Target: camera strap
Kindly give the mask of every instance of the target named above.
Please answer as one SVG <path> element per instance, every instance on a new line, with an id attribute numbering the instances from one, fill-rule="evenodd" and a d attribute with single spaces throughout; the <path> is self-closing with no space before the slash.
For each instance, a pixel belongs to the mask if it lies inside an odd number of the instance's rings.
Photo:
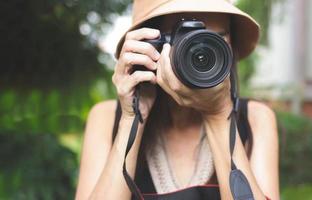
<path id="1" fill-rule="evenodd" d="M 137 200 L 142 200 L 144 199 L 142 194 L 140 190 L 137 186 L 134 181 L 131 177 L 127 171 L 126 166 L 126 158 L 135 140 L 137 133 L 139 122 L 142 123 L 143 123 L 143 121 L 141 113 L 139 108 L 139 104 L 140 92 L 139 94 L 140 88 L 140 84 L 138 84 L 135 89 L 134 93 L 134 97 L 132 103 L 132 107 L 134 111 L 135 115 L 135 117 L 130 130 L 130 133 L 126 149 L 123 166 L 123 174 L 127 184 L 130 190 Z"/>
<path id="2" fill-rule="evenodd" d="M 147 195 L 143 195 L 142 193 L 131 177 L 128 173 L 126 167 L 126 158 L 135 140 L 137 133 L 139 123 L 143 123 L 142 116 L 139 107 L 140 89 L 140 85 L 136 85 L 132 106 L 135 116 L 130 132 L 125 154 L 123 166 L 123 174 L 126 182 L 131 192 L 134 196 L 136 200 L 153 199 L 158 199 L 161 195 L 161 199 L 168 200 L 189 199 L 196 200 L 207 199 L 208 195 L 210 195 L 208 190 L 212 189 L 215 191 L 219 191 L 214 188 L 208 187 L 204 185 L 200 186 L 192 187 L 181 190 L 163 195 L 151 194 Z M 235 72 L 231 69 L 230 75 L 231 87 L 231 96 L 233 103 L 233 108 L 230 114 L 227 119 L 230 120 L 230 148 L 231 166 L 231 170 L 229 179 L 231 192 L 234 200 L 254 200 L 253 194 L 250 186 L 247 179 L 240 169 L 238 169 L 235 164 L 232 157 L 235 145 L 236 136 L 237 120 L 237 116 L 239 105 L 239 97 L 237 96 L 237 92 Z"/>
<path id="3" fill-rule="evenodd" d="M 239 106 L 239 98 L 237 94 L 237 86 L 236 75 L 232 66 L 230 74 L 231 88 L 231 96 L 233 104 L 233 107 L 228 119 L 230 119 L 230 140 L 229 138 L 230 144 L 231 169 L 229 180 L 230 180 L 230 187 L 232 195 L 234 200 L 254 200 L 253 194 L 249 183 L 247 179 L 241 170 L 238 169 L 235 164 L 232 157 L 235 145 L 237 128 L 237 117 Z"/>

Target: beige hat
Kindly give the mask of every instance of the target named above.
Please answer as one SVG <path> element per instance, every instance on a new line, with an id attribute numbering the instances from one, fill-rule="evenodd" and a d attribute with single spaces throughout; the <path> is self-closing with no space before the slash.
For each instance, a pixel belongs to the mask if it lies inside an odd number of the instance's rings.
<path id="1" fill-rule="evenodd" d="M 233 36 L 233 41 L 236 45 L 238 53 L 238 58 L 241 59 L 249 55 L 255 48 L 257 44 L 259 37 L 260 27 L 258 23 L 251 17 L 247 14 L 236 7 L 226 0 L 134 0 L 133 8 L 132 25 L 127 32 L 131 31 L 140 27 L 143 23 L 152 18 L 168 14 L 186 12 L 204 12 L 221 13 L 230 14 L 233 18 L 233 25 L 235 34 Z M 115 57 L 118 59 L 125 38 L 126 32 L 119 41 L 115 54 Z"/>

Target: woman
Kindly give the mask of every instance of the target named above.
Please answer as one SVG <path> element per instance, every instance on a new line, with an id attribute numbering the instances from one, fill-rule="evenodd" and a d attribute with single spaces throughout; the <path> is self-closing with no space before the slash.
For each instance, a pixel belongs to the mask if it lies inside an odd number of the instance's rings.
<path id="1" fill-rule="evenodd" d="M 230 164 L 229 143 L 229 131 L 230 123 L 227 119 L 233 107 L 230 92 L 231 83 L 228 77 L 220 84 L 215 87 L 207 89 L 191 89 L 181 83 L 172 70 L 169 54 L 171 48 L 169 44 L 164 45 L 162 51 L 158 52 L 153 46 L 141 40 L 158 38 L 161 32 L 171 32 L 175 24 L 182 18 L 196 19 L 204 22 L 207 29 L 219 33 L 230 46 L 237 58 L 242 58 L 248 55 L 253 50 L 258 39 L 259 31 L 258 26 L 253 19 L 224 0 L 179 0 L 163 1 L 136 0 L 134 4 L 134 22 L 132 27 L 120 42 L 116 53 L 117 61 L 114 74 L 112 80 L 116 87 L 119 101 L 113 100 L 98 103 L 90 111 L 86 125 L 76 199 L 114 199 L 127 200 L 131 199 L 131 193 L 125 181 L 122 171 L 123 163 L 130 131 L 135 115 L 132 106 L 135 86 L 142 82 L 150 82 L 141 86 L 139 107 L 144 121 L 139 124 L 135 141 L 127 157 L 127 169 L 130 175 L 135 179 L 138 186 L 143 193 L 164 193 L 173 192 L 188 187 L 205 184 L 218 185 L 220 190 L 216 199 L 228 200 L 233 199 L 229 185 Z M 274 112 L 264 104 L 253 100 L 248 101 L 243 99 L 241 101 L 238 122 L 238 132 L 233 157 L 235 164 L 245 174 L 255 199 L 279 199 L 278 154 L 278 136 Z M 133 65 L 144 65 L 148 70 L 130 73 Z"/>

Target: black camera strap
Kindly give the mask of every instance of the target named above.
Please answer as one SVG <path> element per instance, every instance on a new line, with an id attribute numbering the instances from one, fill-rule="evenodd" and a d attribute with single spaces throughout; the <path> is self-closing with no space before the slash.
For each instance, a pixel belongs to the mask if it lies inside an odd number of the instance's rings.
<path id="1" fill-rule="evenodd" d="M 237 116 L 239 105 L 239 98 L 237 94 L 237 86 L 236 75 L 233 68 L 232 66 L 230 74 L 231 88 L 231 96 L 233 104 L 233 107 L 231 112 L 227 119 L 231 119 L 230 126 L 230 148 L 231 166 L 231 170 L 229 179 L 230 181 L 230 187 L 232 195 L 234 200 L 254 200 L 253 194 L 249 183 L 242 171 L 237 168 L 233 160 L 233 153 L 235 145 L 237 128 Z"/>
<path id="2" fill-rule="evenodd" d="M 234 200 L 254 200 L 253 194 L 247 179 L 241 170 L 237 169 L 232 157 L 235 145 L 236 136 L 237 120 L 237 116 L 239 105 L 239 98 L 237 94 L 237 90 L 235 73 L 231 67 L 230 77 L 231 85 L 231 96 L 233 103 L 233 108 L 230 114 L 227 119 L 230 120 L 230 152 L 231 162 L 230 183 L 230 187 Z M 140 85 L 136 85 L 135 91 L 133 100 L 132 105 L 135 115 L 135 117 L 131 128 L 124 159 L 123 170 L 123 174 L 127 184 L 131 192 L 134 196 L 136 200 L 144 200 L 144 196 L 138 187 L 128 173 L 126 167 L 126 158 L 135 140 L 137 133 L 139 123 L 143 123 L 142 115 L 141 115 L 139 107 L 139 99 L 140 95 L 139 93 L 140 89 Z M 196 192 L 200 191 L 193 188 L 187 191 L 187 195 L 192 197 L 188 199 L 199 199 L 194 197 L 199 195 Z M 179 191 L 169 194 L 171 194 L 169 199 L 182 199 Z M 175 196 L 172 198 L 173 194 Z"/>
<path id="3" fill-rule="evenodd" d="M 144 199 L 142 194 L 140 190 L 137 186 L 134 181 L 130 176 L 127 171 L 126 166 L 126 158 L 135 140 L 137 133 L 139 122 L 142 123 L 143 123 L 143 121 L 141 113 L 139 107 L 139 101 L 140 95 L 139 93 L 140 89 L 140 85 L 138 84 L 135 89 L 134 98 L 133 97 L 132 107 L 134 111 L 135 115 L 135 117 L 132 125 L 131 128 L 129 137 L 125 154 L 123 166 L 123 174 L 127 184 L 130 190 L 137 200 L 142 200 Z"/>

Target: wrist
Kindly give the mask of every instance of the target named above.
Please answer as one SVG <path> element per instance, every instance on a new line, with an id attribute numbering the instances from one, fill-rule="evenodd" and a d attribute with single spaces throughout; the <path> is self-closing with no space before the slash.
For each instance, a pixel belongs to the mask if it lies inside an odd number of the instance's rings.
<path id="1" fill-rule="evenodd" d="M 126 123 L 130 123 L 131 122 L 132 123 L 134 121 L 135 115 L 128 115 L 122 114 L 120 120 L 121 121 Z"/>
<path id="2" fill-rule="evenodd" d="M 121 125 L 130 127 L 130 129 L 134 121 L 135 117 L 135 115 L 123 115 L 122 113 L 120 120 Z M 140 129 L 144 127 L 145 125 L 146 120 L 143 120 L 143 123 L 140 123 L 139 121 L 138 125 L 138 129 Z"/>

